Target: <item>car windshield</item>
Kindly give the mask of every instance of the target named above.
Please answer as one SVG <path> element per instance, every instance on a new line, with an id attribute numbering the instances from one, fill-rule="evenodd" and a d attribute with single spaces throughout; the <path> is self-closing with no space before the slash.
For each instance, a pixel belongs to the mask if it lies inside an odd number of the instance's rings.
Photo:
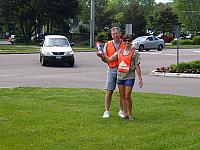
<path id="1" fill-rule="evenodd" d="M 135 41 L 141 41 L 146 40 L 146 37 L 139 37 L 134 40 Z"/>
<path id="2" fill-rule="evenodd" d="M 69 45 L 69 43 L 67 39 L 63 38 L 49 38 L 48 40 L 47 38 L 45 45 L 48 47 L 58 46 L 63 47 L 68 47 Z"/>

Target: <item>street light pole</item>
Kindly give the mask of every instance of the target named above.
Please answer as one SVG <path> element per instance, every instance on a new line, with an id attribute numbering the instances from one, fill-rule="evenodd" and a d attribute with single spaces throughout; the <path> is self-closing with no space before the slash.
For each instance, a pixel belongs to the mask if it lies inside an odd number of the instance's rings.
<path id="1" fill-rule="evenodd" d="M 94 46 L 94 33 L 95 19 L 95 0 L 91 0 L 91 5 L 90 20 L 90 48 L 93 48 Z"/>

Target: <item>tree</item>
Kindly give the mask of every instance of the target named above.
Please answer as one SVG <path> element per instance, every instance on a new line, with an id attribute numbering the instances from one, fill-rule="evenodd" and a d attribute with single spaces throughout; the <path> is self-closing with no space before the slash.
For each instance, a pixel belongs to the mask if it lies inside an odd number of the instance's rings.
<path id="1" fill-rule="evenodd" d="M 147 17 L 152 14 L 154 9 L 155 9 L 155 4 L 156 6 L 155 0 L 139 0 L 140 5 L 144 7 L 144 15 Z"/>
<path id="2" fill-rule="evenodd" d="M 34 31 L 38 30 L 38 34 L 40 32 L 43 25 L 47 25 L 47 31 L 51 33 L 52 32 L 64 24 L 67 26 L 69 18 L 74 18 L 79 12 L 79 4 L 77 0 L 1 0 L 0 3 L 0 7 L 3 11 L 4 19 L 4 23 L 8 22 L 8 23 L 12 22 L 13 23 L 17 26 L 19 27 L 20 33 L 18 34 L 22 34 L 23 38 L 25 42 L 29 42 L 30 38 Z"/>
<path id="3" fill-rule="evenodd" d="M 167 32 L 168 32 L 172 33 L 174 30 L 174 26 L 179 24 L 178 20 L 178 16 L 177 15 L 172 9 L 171 5 L 170 4 L 166 4 L 160 3 L 156 6 L 156 8 L 153 13 L 153 15 L 149 16 L 148 20 L 149 28 L 150 30 L 159 32 L 158 31 L 163 33 L 163 35 Z"/>
<path id="4" fill-rule="evenodd" d="M 185 28 L 186 31 L 192 31 L 190 32 L 195 33 L 199 31 L 200 31 L 200 1 L 198 0 L 174 0 L 174 5 L 173 5 L 180 19 L 181 24 L 182 22 L 182 27 Z"/>
<path id="5" fill-rule="evenodd" d="M 146 34 L 146 26 L 145 11 L 143 5 L 141 5 L 141 3 L 137 0 L 132 0 L 128 2 L 125 7 L 126 9 L 125 8 L 125 13 L 123 19 L 124 17 L 124 22 L 125 24 L 130 23 L 132 24 L 132 28 L 133 36 L 136 37 Z"/>

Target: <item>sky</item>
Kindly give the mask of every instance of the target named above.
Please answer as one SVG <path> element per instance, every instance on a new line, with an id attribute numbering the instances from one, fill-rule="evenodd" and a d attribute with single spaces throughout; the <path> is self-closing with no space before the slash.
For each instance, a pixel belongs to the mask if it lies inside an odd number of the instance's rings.
<path id="1" fill-rule="evenodd" d="M 171 1 L 173 0 L 155 0 L 156 3 L 163 2 L 161 3 L 166 3 Z"/>

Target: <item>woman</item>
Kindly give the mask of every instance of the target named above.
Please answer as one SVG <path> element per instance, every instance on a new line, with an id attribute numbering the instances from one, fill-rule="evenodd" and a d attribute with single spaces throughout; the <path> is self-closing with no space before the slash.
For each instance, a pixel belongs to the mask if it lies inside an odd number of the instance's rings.
<path id="1" fill-rule="evenodd" d="M 135 50 L 136 49 L 131 47 L 132 37 L 128 35 L 125 35 L 122 39 L 125 45 L 125 47 L 124 49 L 120 49 L 116 52 L 109 58 L 108 56 L 104 55 L 105 59 L 109 62 L 109 61 L 118 60 L 119 66 L 118 65 L 117 82 L 118 86 L 120 95 L 120 97 L 122 100 L 123 105 L 123 109 L 125 116 L 125 118 L 128 118 L 129 120 L 133 120 L 134 118 L 132 114 L 132 102 L 131 95 L 135 80 L 135 70 L 136 70 L 139 80 L 139 85 L 141 88 L 143 84 L 141 74 L 140 64 L 140 60 L 139 53 Z"/>

